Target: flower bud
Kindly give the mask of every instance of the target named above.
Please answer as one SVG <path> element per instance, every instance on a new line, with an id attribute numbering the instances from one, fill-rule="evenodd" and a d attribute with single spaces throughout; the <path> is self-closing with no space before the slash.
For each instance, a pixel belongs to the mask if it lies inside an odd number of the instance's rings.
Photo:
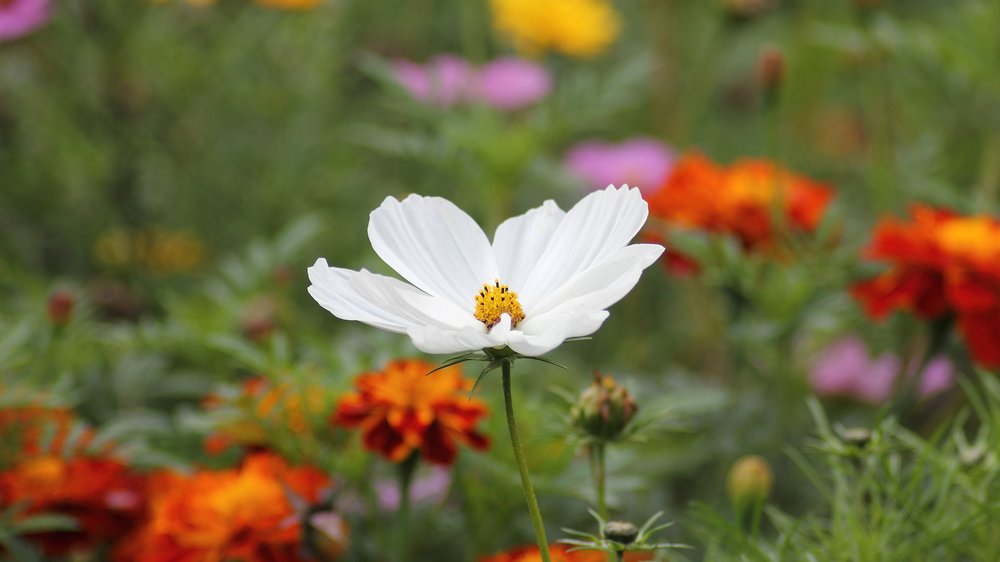
<path id="1" fill-rule="evenodd" d="M 774 5 L 772 0 L 719 0 L 719 4 L 725 15 L 729 20 L 735 23 L 747 21 L 761 15 Z"/>
<path id="2" fill-rule="evenodd" d="M 784 78 L 785 70 L 785 59 L 783 54 L 777 47 L 771 46 L 765 48 L 759 55 L 757 63 L 757 79 L 762 91 L 767 98 L 773 98 L 779 91 Z"/>
<path id="3" fill-rule="evenodd" d="M 773 481 L 773 476 L 770 466 L 762 457 L 755 455 L 748 455 L 742 457 L 735 462 L 728 473 L 727 484 L 728 491 L 731 501 L 738 511 L 742 511 L 745 507 L 761 504 L 770 494 Z"/>
<path id="4" fill-rule="evenodd" d="M 571 411 L 572 420 L 574 425 L 590 436 L 603 441 L 610 441 L 618 438 L 627 425 L 635 415 L 638 408 L 626 388 L 620 385 L 610 376 L 603 376 L 595 371 L 595 381 L 583 391 Z"/>
<path id="5" fill-rule="evenodd" d="M 59 290 L 50 295 L 47 308 L 49 318 L 53 325 L 58 326 L 62 326 L 68 323 L 72 317 L 75 307 L 75 299 L 73 295 L 67 291 Z"/>
<path id="6" fill-rule="evenodd" d="M 241 331 L 246 338 L 255 343 L 262 343 L 269 339 L 277 326 L 277 305 L 271 298 L 262 297 L 254 300 L 244 312 L 242 320 Z"/>
<path id="7" fill-rule="evenodd" d="M 638 535 L 638 528 L 633 524 L 629 522 L 610 521 L 605 525 L 603 534 L 605 539 L 627 545 L 633 543 L 636 539 Z"/>

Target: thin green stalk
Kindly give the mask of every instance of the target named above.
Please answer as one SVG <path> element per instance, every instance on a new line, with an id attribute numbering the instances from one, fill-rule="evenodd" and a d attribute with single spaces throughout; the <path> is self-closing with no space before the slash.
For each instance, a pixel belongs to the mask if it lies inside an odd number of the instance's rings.
<path id="1" fill-rule="evenodd" d="M 596 443 L 591 446 L 592 466 L 592 470 L 595 488 L 598 513 L 603 520 L 607 521 L 609 517 L 606 500 L 606 448 L 604 443 Z"/>
<path id="2" fill-rule="evenodd" d="M 542 562 L 551 562 L 550 552 L 540 511 L 530 478 L 514 415 L 511 388 L 511 362 L 506 360 L 502 362 L 502 382 L 507 423 L 516 462 L 521 480 L 523 491 L 536 537 L 536 541 L 539 549 Z"/>
<path id="3" fill-rule="evenodd" d="M 397 513 L 396 534 L 393 541 L 392 550 L 393 554 L 392 560 L 396 562 L 407 562 L 411 557 L 409 551 L 410 493 L 410 487 L 418 460 L 417 454 L 412 454 L 399 465 L 399 485 L 400 501 Z"/>

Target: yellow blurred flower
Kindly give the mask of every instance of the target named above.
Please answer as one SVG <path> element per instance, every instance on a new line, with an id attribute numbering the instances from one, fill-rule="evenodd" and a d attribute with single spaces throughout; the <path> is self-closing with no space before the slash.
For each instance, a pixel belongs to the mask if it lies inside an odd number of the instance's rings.
<path id="1" fill-rule="evenodd" d="M 256 0 L 256 3 L 264 7 L 283 9 L 310 9 L 315 8 L 321 4 L 323 0 Z"/>
<path id="2" fill-rule="evenodd" d="M 580 58 L 588 58 L 603 53 L 616 38 L 620 29 L 620 16 L 607 0 L 491 0 L 494 27 L 500 33 L 508 37 L 518 49 L 527 54 L 536 55 L 547 50 L 552 50 Z"/>
<path id="3" fill-rule="evenodd" d="M 117 268 L 131 266 L 144 269 L 156 275 L 164 275 L 189 271 L 199 264 L 204 256 L 204 244 L 191 233 L 180 231 L 171 231 L 152 228 L 136 231 L 117 229 L 108 231 L 96 241 L 94 251 L 98 260 L 105 265 Z"/>

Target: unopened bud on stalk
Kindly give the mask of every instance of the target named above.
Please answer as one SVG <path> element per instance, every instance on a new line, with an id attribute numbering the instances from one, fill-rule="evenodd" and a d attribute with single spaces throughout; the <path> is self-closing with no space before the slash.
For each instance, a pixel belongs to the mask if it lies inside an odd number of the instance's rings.
<path id="1" fill-rule="evenodd" d="M 75 307 L 75 299 L 73 295 L 67 291 L 59 290 L 51 294 L 48 301 L 47 309 L 49 318 L 53 325 L 58 326 L 62 326 L 66 324 L 71 320 Z"/>
<path id="2" fill-rule="evenodd" d="M 747 507 L 760 505 L 770 494 L 773 482 L 773 476 L 770 466 L 762 457 L 755 455 L 748 455 L 740 458 L 735 462 L 728 473 L 727 486 L 730 499 L 737 511 L 741 512 Z"/>
<path id="3" fill-rule="evenodd" d="M 255 343 L 261 343 L 267 340 L 275 330 L 277 322 L 277 307 L 274 300 L 264 297 L 253 301 L 243 315 L 241 330 L 244 336 Z"/>
<path id="4" fill-rule="evenodd" d="M 726 16 L 730 21 L 736 22 L 740 22 L 752 19 L 760 15 L 772 6 L 773 0 L 719 0 L 720 5 Z"/>
<path id="5" fill-rule="evenodd" d="M 571 411 L 572 420 L 574 425 L 590 436 L 603 441 L 610 441 L 618 438 L 635 415 L 638 409 L 627 389 L 619 384 L 610 376 L 603 376 L 595 371 L 595 381 L 583 391 Z"/>
<path id="6" fill-rule="evenodd" d="M 783 54 L 777 47 L 769 46 L 764 49 L 759 55 L 757 63 L 757 80 L 766 98 L 770 100 L 774 98 L 780 90 L 784 78 L 785 70 L 785 58 Z"/>
<path id="7" fill-rule="evenodd" d="M 605 539 L 627 545 L 632 543 L 637 539 L 639 529 L 633 524 L 629 522 L 610 521 L 605 525 L 603 534 Z"/>

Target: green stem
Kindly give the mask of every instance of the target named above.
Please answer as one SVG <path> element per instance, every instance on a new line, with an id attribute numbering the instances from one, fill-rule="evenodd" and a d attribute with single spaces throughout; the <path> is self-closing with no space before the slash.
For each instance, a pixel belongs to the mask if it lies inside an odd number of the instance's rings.
<path id="1" fill-rule="evenodd" d="M 592 470 L 595 488 L 598 513 L 603 520 L 607 521 L 609 517 L 606 500 L 606 449 L 604 443 L 597 443 L 591 446 L 592 466 Z"/>
<path id="2" fill-rule="evenodd" d="M 530 478 L 514 415 L 510 380 L 511 374 L 511 364 L 510 360 L 503 360 L 502 365 L 502 382 L 507 423 L 516 462 L 520 476 L 524 495 L 527 504 L 542 562 L 551 562 L 550 552 L 540 511 Z"/>
<path id="3" fill-rule="evenodd" d="M 400 501 L 397 513 L 396 534 L 392 547 L 393 555 L 392 559 L 396 562 L 406 562 L 412 558 L 408 552 L 409 538 L 410 487 L 419 456 L 415 452 L 399 465 L 399 483 Z"/>

